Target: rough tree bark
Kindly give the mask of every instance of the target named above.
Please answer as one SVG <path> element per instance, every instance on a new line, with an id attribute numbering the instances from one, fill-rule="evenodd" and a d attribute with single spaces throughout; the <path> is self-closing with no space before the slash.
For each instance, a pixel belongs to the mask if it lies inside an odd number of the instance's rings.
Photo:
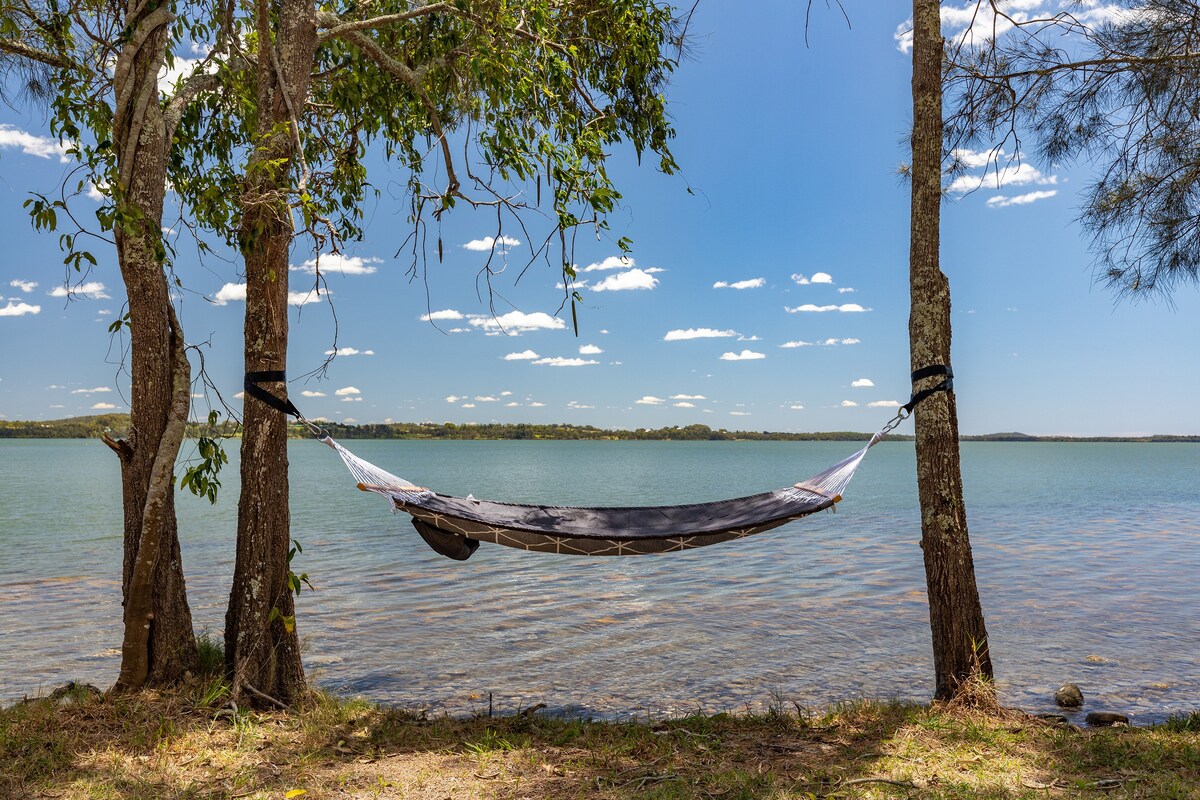
<path id="1" fill-rule="evenodd" d="M 959 686 L 976 671 L 989 680 L 993 675 L 983 614 L 977 589 L 962 490 L 956 403 L 952 392 L 937 392 L 925 400 L 915 411 L 916 453 L 924 555 L 936 678 L 936 699 L 954 698 Z M 911 178 L 910 288 L 911 292 L 910 334 L 911 368 L 915 370 L 932 365 L 950 365 L 951 332 L 949 283 L 939 266 L 943 139 L 942 100 L 942 43 L 938 0 L 914 0 L 913 74 L 912 79 L 913 116 Z M 934 384 L 942 378 L 925 379 Z"/>
<path id="2" fill-rule="evenodd" d="M 294 111 L 303 108 L 308 96 L 318 40 L 314 7 L 308 0 L 257 0 L 255 8 L 259 55 L 257 67 L 258 144 L 247 164 L 240 238 L 247 283 L 245 329 L 245 371 L 285 370 L 288 326 L 288 274 L 289 254 L 294 232 L 287 202 L 297 156 Z M 306 687 L 294 620 L 294 600 L 288 584 L 288 553 L 290 545 L 286 416 L 246 394 L 241 455 L 241 481 L 235 573 L 226 620 L 226 659 L 237 701 L 258 705 L 266 696 L 288 705 L 303 697 Z M 284 397 L 285 385 L 276 382 L 263 387 Z"/>
<path id="3" fill-rule="evenodd" d="M 117 157 L 118 181 L 113 190 L 123 219 L 114 229 L 119 263 L 128 298 L 131 381 L 131 430 L 127 440 L 106 440 L 121 458 L 124 513 L 123 593 L 125 612 L 125 633 L 117 689 L 136 690 L 147 684 L 170 684 L 199 663 L 183 573 L 174 502 L 173 469 L 184 435 L 190 399 L 190 374 L 181 327 L 173 309 L 164 267 L 161 227 L 167 176 L 167 149 L 170 139 L 159 98 L 157 76 L 164 63 L 168 26 L 172 18 L 166 7 L 147 0 L 134 0 L 126 7 L 129 38 L 121 49 L 112 75 L 115 98 L 113 141 Z"/>

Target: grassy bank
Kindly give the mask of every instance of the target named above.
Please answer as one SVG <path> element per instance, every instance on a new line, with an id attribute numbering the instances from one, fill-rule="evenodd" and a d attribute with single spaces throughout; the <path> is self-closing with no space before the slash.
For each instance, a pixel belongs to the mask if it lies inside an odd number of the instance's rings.
<path id="1" fill-rule="evenodd" d="M 1069 729 L 1011 712 L 995 715 L 906 704 L 857 703 L 818 714 L 784 707 L 762 716 L 720 715 L 613 724 L 539 718 L 536 714 L 503 718 L 425 719 L 359 702 L 317 696 L 302 714 L 234 712 L 223 704 L 220 682 L 198 683 L 186 691 L 119 697 L 78 694 L 20 704 L 0 711 L 0 797 L 7 798 L 398 798 L 815 798 L 1200 798 L 1200 715 L 1155 728 Z"/>

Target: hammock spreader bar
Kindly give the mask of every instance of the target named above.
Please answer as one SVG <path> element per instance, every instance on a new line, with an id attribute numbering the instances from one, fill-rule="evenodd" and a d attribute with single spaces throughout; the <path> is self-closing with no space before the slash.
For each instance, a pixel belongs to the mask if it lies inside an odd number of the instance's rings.
<path id="1" fill-rule="evenodd" d="M 913 372 L 912 381 L 945 374 L 941 384 L 914 393 L 908 403 L 859 451 L 809 479 L 778 490 L 728 500 L 686 505 L 630 507 L 574 507 L 505 503 L 442 495 L 385 471 L 353 454 L 304 416 L 289 401 L 279 399 L 257 386 L 258 382 L 286 380 L 282 371 L 248 372 L 244 385 L 248 394 L 285 413 L 294 415 L 340 456 L 361 489 L 385 496 L 394 510 L 411 514 L 414 527 L 432 549 L 454 560 L 467 560 L 484 541 L 534 552 L 580 555 L 636 555 L 680 551 L 743 538 L 823 510 L 834 508 L 868 450 L 908 417 L 915 406 L 936 392 L 953 390 L 953 373 L 948 366 L 936 365 Z"/>

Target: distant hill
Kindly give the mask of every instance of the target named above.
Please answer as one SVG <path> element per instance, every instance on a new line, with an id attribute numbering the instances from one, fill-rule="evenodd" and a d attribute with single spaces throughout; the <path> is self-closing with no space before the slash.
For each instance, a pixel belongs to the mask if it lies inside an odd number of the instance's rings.
<path id="1" fill-rule="evenodd" d="M 329 434 L 338 439 L 542 440 L 702 441 L 865 441 L 871 433 L 846 431 L 799 433 L 762 431 L 732 431 L 700 425 L 678 426 L 652 429 L 616 430 L 565 424 L 511 424 L 401 423 L 349 425 L 325 422 Z M 119 438 L 129 431 L 128 414 L 106 414 L 47 421 L 0 421 L 0 438 L 96 438 L 106 431 Z M 1142 437 L 1087 437 L 1033 436 L 1017 432 L 962 436 L 962 441 L 1005 442 L 1182 442 L 1200 443 L 1200 436 L 1159 435 Z M 301 425 L 292 425 L 291 434 L 294 438 L 304 438 L 310 435 Z M 911 441 L 912 435 L 891 435 L 890 440 Z M 233 425 L 225 425 L 228 434 L 237 434 Z M 195 423 L 191 434 L 198 435 L 200 428 Z"/>

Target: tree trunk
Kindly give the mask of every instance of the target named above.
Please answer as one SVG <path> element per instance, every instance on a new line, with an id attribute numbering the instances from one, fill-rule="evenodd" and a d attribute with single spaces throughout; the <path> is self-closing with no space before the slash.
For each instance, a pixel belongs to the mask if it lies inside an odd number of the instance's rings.
<path id="1" fill-rule="evenodd" d="M 146 684 L 172 684 L 199 664 L 183 572 L 174 503 L 173 472 L 184 434 L 190 399 L 190 370 L 184 347 L 183 333 L 172 307 L 164 266 L 161 224 L 166 187 L 167 139 L 157 87 L 157 75 L 164 62 L 170 13 L 163 7 L 136 0 L 127 7 L 129 36 L 114 67 L 114 147 L 117 155 L 118 179 L 112 190 L 124 219 L 114 227 L 119 263 L 128 298 L 131 345 L 131 429 L 128 439 L 109 443 L 121 458 L 124 513 L 123 597 L 125 610 L 125 632 L 118 689 L 135 690 Z"/>
<path id="2" fill-rule="evenodd" d="M 963 682 L 977 672 L 989 680 L 993 674 L 987 643 L 986 630 L 975 578 L 963 498 L 955 397 L 952 392 L 937 392 L 925 400 L 915 411 L 916 453 L 924 555 L 936 678 L 936 699 L 951 699 Z M 913 0 L 914 33 L 912 90 L 913 116 L 911 179 L 912 193 L 910 255 L 911 312 L 909 326 L 912 370 L 950 363 L 951 332 L 949 284 L 939 265 L 943 135 L 942 110 L 942 45 L 938 0 Z"/>
<path id="3" fill-rule="evenodd" d="M 304 0 L 258 1 L 256 7 L 258 38 L 258 144 L 247 165 L 240 239 L 247 282 L 245 330 L 245 371 L 285 370 L 288 332 L 288 263 L 293 231 L 287 200 L 296 156 L 292 112 L 306 104 L 317 45 L 314 6 Z M 287 416 L 246 394 L 241 457 L 242 494 L 240 499 L 235 573 L 226 620 L 226 660 L 238 702 L 258 703 L 264 694 L 287 705 L 300 699 L 306 691 L 294 616 L 294 600 L 288 583 L 290 538 L 288 497 Z M 285 385 L 277 382 L 263 387 L 284 397 Z M 278 62 L 269 50 L 275 45 Z"/>

